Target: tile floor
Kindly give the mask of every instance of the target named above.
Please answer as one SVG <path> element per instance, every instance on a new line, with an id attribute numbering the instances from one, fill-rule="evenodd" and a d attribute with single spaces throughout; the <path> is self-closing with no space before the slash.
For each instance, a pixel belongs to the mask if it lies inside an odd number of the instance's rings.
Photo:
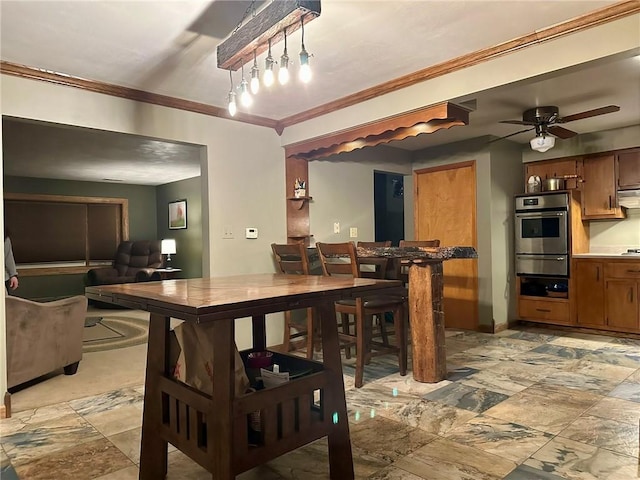
<path id="1" fill-rule="evenodd" d="M 448 379 L 437 384 L 422 384 L 398 375 L 393 356 L 375 358 L 366 369 L 364 388 L 353 389 L 353 367 L 346 362 L 344 369 L 356 478 L 382 480 L 491 480 L 543 480 L 561 479 L 584 480 L 626 480 L 638 478 L 638 426 L 640 418 L 640 340 L 567 332 L 531 327 L 520 327 L 494 335 L 447 330 Z M 3 480 L 74 479 L 126 480 L 138 478 L 142 393 L 142 386 L 14 413 L 14 417 L 0 422 L 0 476 Z M 321 440 L 282 456 L 262 467 L 239 476 L 241 480 L 328 479 L 326 440 Z M 170 446 L 168 479 L 211 479 L 208 473 Z"/>

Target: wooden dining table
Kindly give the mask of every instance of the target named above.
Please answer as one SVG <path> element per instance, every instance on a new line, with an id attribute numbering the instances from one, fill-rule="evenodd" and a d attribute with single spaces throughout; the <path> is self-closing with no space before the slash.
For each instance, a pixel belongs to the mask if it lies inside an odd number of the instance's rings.
<path id="1" fill-rule="evenodd" d="M 150 312 L 139 478 L 145 480 L 164 479 L 167 472 L 167 448 L 169 442 L 209 471 L 214 480 L 234 479 L 236 475 L 319 438 L 328 436 L 329 474 L 332 480 L 353 480 L 354 474 L 334 302 L 338 300 L 387 293 L 398 289 L 400 281 L 272 274 L 253 274 L 232 276 L 86 287 L 86 296 L 91 299 Z M 279 386 L 237 396 L 234 391 L 235 319 L 252 317 L 253 352 L 266 350 L 265 319 L 267 314 L 308 307 L 316 308 L 321 318 L 323 364 L 279 353 L 280 361 L 308 367 L 308 374 Z M 213 367 L 213 393 L 209 395 L 172 378 L 170 359 L 170 318 L 211 325 L 213 350 L 209 352 Z M 261 422 L 261 439 L 257 444 L 248 440 L 247 421 L 257 411 Z"/>
<path id="2" fill-rule="evenodd" d="M 398 278 L 399 264 L 409 266 L 408 296 L 411 343 L 412 371 L 414 380 L 425 383 L 437 383 L 447 378 L 445 340 L 445 323 L 443 307 L 443 293 L 444 289 L 443 266 L 444 261 L 459 259 L 477 258 L 477 253 L 474 247 L 458 246 L 447 247 L 357 247 L 358 258 L 387 258 L 397 265 L 387 270 L 392 278 Z"/>

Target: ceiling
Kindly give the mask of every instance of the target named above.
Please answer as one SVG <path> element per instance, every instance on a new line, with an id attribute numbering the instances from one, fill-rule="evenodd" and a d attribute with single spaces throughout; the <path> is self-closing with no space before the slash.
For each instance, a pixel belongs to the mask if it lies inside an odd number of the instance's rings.
<path id="1" fill-rule="evenodd" d="M 224 108 L 229 87 L 229 73 L 216 67 L 216 45 L 237 26 L 252 2 L 244 1 L 54 1 L 0 1 L 0 52 L 2 60 L 87 79 L 138 89 Z M 305 45 L 313 57 L 314 79 L 310 85 L 291 84 L 259 93 L 249 113 L 277 121 L 459 56 L 483 49 L 616 3 L 612 1 L 585 0 L 581 1 L 534 0 L 512 1 L 384 1 L 322 0 L 322 14 L 305 28 Z M 611 59 L 573 71 L 564 71 L 450 100 L 474 106 L 468 126 L 417 136 L 390 145 L 410 151 L 483 135 L 506 136 L 519 130 L 520 126 L 499 124 L 499 120 L 521 118 L 523 109 L 543 105 L 558 105 L 561 117 L 610 104 L 620 105 L 621 111 L 564 125 L 580 134 L 638 124 L 640 120 L 640 61 L 639 57 Z M 135 137 L 116 139 L 112 135 L 88 129 L 54 127 L 5 118 L 3 140 L 5 174 L 103 181 L 106 177 L 132 184 L 186 178 L 199 170 L 200 155 L 197 147 Z M 289 55 L 296 58 L 300 43 L 300 29 L 289 37 Z M 530 132 L 510 137 L 511 141 L 525 143 L 533 136 Z M 273 46 L 274 57 L 281 55 L 282 43 Z M 53 158 L 48 145 L 56 145 L 60 152 Z M 257 59 L 260 66 L 264 65 L 264 53 Z M 157 166 L 158 174 L 149 174 Z"/>

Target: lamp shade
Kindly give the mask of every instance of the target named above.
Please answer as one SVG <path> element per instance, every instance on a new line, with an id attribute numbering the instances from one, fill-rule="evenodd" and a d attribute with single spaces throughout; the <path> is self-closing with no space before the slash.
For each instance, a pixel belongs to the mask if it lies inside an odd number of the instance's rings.
<path id="1" fill-rule="evenodd" d="M 530 145 L 533 150 L 540 152 L 545 152 L 554 147 L 555 143 L 555 137 L 549 136 L 545 136 L 539 135 L 541 136 L 537 136 L 530 140 Z"/>
<path id="2" fill-rule="evenodd" d="M 163 239 L 161 242 L 161 253 L 164 254 L 175 254 L 176 252 L 176 240 L 174 239 Z"/>

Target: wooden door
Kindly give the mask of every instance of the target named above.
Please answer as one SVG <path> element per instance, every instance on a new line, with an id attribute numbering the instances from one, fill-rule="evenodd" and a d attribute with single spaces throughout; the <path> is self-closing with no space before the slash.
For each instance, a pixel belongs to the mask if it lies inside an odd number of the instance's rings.
<path id="1" fill-rule="evenodd" d="M 603 263 L 577 259 L 575 262 L 575 268 L 574 273 L 576 280 L 576 299 L 577 323 L 581 325 L 601 326 L 605 325 L 604 274 Z"/>
<path id="2" fill-rule="evenodd" d="M 638 330 L 639 326 L 638 282 L 631 280 L 606 280 L 606 306 L 607 324 L 611 327 L 617 327 L 630 330 Z"/>
<path id="3" fill-rule="evenodd" d="M 415 238 L 419 240 L 440 239 L 440 246 L 472 246 L 477 248 L 476 219 L 476 182 L 475 161 L 418 170 L 414 172 L 415 206 Z M 444 303 L 445 325 L 449 327 L 474 330 L 478 330 L 478 272 L 477 259 L 444 260 Z"/>

